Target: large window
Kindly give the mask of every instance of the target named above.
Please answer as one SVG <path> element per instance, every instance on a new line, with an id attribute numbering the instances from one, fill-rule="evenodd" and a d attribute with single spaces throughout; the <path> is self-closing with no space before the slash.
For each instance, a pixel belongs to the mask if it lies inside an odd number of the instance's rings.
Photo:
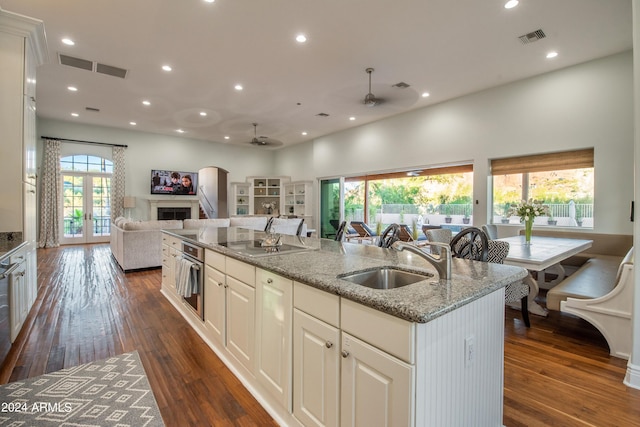
<path id="1" fill-rule="evenodd" d="M 321 209 L 323 214 L 332 212 L 333 217 L 328 217 L 322 222 L 337 224 L 341 218 L 348 221 L 364 221 L 373 229 L 380 229 L 394 223 L 411 225 L 451 223 L 451 227 L 461 228 L 463 224 L 470 223 L 473 209 L 472 200 L 473 165 L 461 165 L 391 173 L 360 176 L 344 178 L 344 191 L 342 197 L 344 209 L 342 213 L 335 209 L 338 205 L 336 193 L 333 198 L 322 197 Z M 325 180 L 321 184 L 333 189 L 333 193 L 339 191 L 338 180 Z M 331 237 L 330 233 L 334 231 L 332 227 L 327 227 L 323 237 Z"/>
<path id="2" fill-rule="evenodd" d="M 494 223 L 519 223 L 519 218 L 508 216 L 509 207 L 520 200 L 537 199 L 549 207 L 551 215 L 547 217 L 537 217 L 535 224 L 568 227 L 593 227 L 594 175 L 593 149 L 491 160 L 491 169 L 493 180 L 493 212 L 492 219 Z"/>

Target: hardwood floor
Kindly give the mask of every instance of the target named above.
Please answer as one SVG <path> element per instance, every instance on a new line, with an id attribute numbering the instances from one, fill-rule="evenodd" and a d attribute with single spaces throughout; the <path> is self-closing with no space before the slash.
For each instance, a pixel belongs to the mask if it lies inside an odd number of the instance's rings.
<path id="1" fill-rule="evenodd" d="M 124 274 L 112 259 L 108 245 L 98 244 L 39 250 L 39 296 L 33 309 L 11 355 L 16 361 L 15 368 L 0 373 L 0 379 L 14 381 L 135 350 L 139 352 L 166 426 L 270 426 L 277 425 L 160 293 L 161 270 L 157 269 Z M 628 389 L 623 383 L 627 361 L 609 356 L 606 342 L 591 325 L 575 317 L 554 312 L 547 318 L 531 316 L 532 327 L 528 330 L 522 323 L 519 310 L 506 309 L 505 318 L 505 363 L 504 424 L 508 427 L 533 426 L 640 426 L 640 390 Z"/>

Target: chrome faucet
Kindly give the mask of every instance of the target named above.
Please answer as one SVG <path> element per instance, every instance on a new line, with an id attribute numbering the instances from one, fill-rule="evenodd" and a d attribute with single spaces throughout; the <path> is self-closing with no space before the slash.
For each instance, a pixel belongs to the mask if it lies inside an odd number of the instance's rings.
<path id="1" fill-rule="evenodd" d="M 409 243 L 398 241 L 391 246 L 398 251 L 408 250 L 418 255 L 430 263 L 435 268 L 439 275 L 440 279 L 447 280 L 451 280 L 451 268 L 452 260 L 450 247 L 446 243 L 438 242 L 428 242 L 425 244 L 432 246 L 437 246 L 441 252 L 440 256 L 437 258 L 415 246 Z"/>

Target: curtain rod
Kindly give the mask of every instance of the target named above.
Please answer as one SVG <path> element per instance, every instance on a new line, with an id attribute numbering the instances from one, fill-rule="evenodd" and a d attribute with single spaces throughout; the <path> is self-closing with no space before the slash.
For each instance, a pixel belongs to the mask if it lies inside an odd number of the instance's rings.
<path id="1" fill-rule="evenodd" d="M 83 144 L 100 145 L 116 147 L 121 147 L 128 148 L 128 145 L 106 143 L 89 141 L 79 140 L 60 138 L 55 137 L 41 136 L 41 139 L 49 139 L 70 142 L 79 143 Z"/>

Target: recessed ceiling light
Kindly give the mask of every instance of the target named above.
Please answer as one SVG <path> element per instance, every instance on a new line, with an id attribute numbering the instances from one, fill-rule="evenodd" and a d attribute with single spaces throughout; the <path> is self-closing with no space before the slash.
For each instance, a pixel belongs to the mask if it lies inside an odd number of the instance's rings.
<path id="1" fill-rule="evenodd" d="M 186 132 L 182 129 L 176 129 L 176 132 L 180 133 L 184 133 Z"/>
<path id="2" fill-rule="evenodd" d="M 72 46 L 75 45 L 75 42 L 72 40 L 68 38 L 64 38 L 60 41 L 66 45 Z"/>
<path id="3" fill-rule="evenodd" d="M 241 91 L 243 90 L 243 86 L 240 84 L 236 84 L 234 87 L 235 90 L 237 91 Z"/>
<path id="4" fill-rule="evenodd" d="M 150 101 L 146 100 L 144 100 L 143 99 L 142 104 L 146 106 L 150 106 L 151 105 Z"/>
<path id="5" fill-rule="evenodd" d="M 549 59 L 554 58 L 558 56 L 558 53 L 554 51 L 547 53 L 546 58 Z"/>
<path id="6" fill-rule="evenodd" d="M 199 114 L 199 115 L 204 117 L 208 115 L 207 114 L 205 111 L 201 111 Z"/>
<path id="7" fill-rule="evenodd" d="M 302 133 L 303 136 L 306 136 L 307 134 L 306 130 L 305 132 L 304 130 Z"/>
<path id="8" fill-rule="evenodd" d="M 216 0 L 205 0 L 203 1 L 210 3 L 212 3 Z"/>
<path id="9" fill-rule="evenodd" d="M 516 7 L 519 3 L 519 1 L 517 0 L 510 0 L 506 2 L 504 6 L 506 9 L 510 9 Z"/>
<path id="10" fill-rule="evenodd" d="M 352 117 L 349 118 L 350 121 L 352 121 L 356 120 L 356 118 L 352 116 Z"/>
<path id="11" fill-rule="evenodd" d="M 137 123 L 132 121 L 128 123 L 131 125 L 134 126 L 138 125 L 137 124 Z"/>
<path id="12" fill-rule="evenodd" d="M 172 67 L 168 65 L 163 65 L 162 68 L 163 70 L 168 72 L 171 71 L 172 71 Z"/>
<path id="13" fill-rule="evenodd" d="M 71 116 L 75 117 L 79 117 L 79 114 L 77 113 L 71 113 Z"/>
<path id="14" fill-rule="evenodd" d="M 430 93 L 428 92 L 424 92 L 420 95 L 424 98 L 429 97 L 430 95 Z"/>
<path id="15" fill-rule="evenodd" d="M 296 41 L 300 43 L 303 43 L 307 41 L 307 39 L 305 35 L 304 34 L 300 34 L 296 36 Z"/>
<path id="16" fill-rule="evenodd" d="M 231 138 L 228 136 L 224 136 L 225 141 L 226 140 L 229 140 Z"/>
<path id="17" fill-rule="evenodd" d="M 66 88 L 70 91 L 74 92 L 78 90 L 77 87 L 72 86 L 68 86 L 68 88 Z"/>

